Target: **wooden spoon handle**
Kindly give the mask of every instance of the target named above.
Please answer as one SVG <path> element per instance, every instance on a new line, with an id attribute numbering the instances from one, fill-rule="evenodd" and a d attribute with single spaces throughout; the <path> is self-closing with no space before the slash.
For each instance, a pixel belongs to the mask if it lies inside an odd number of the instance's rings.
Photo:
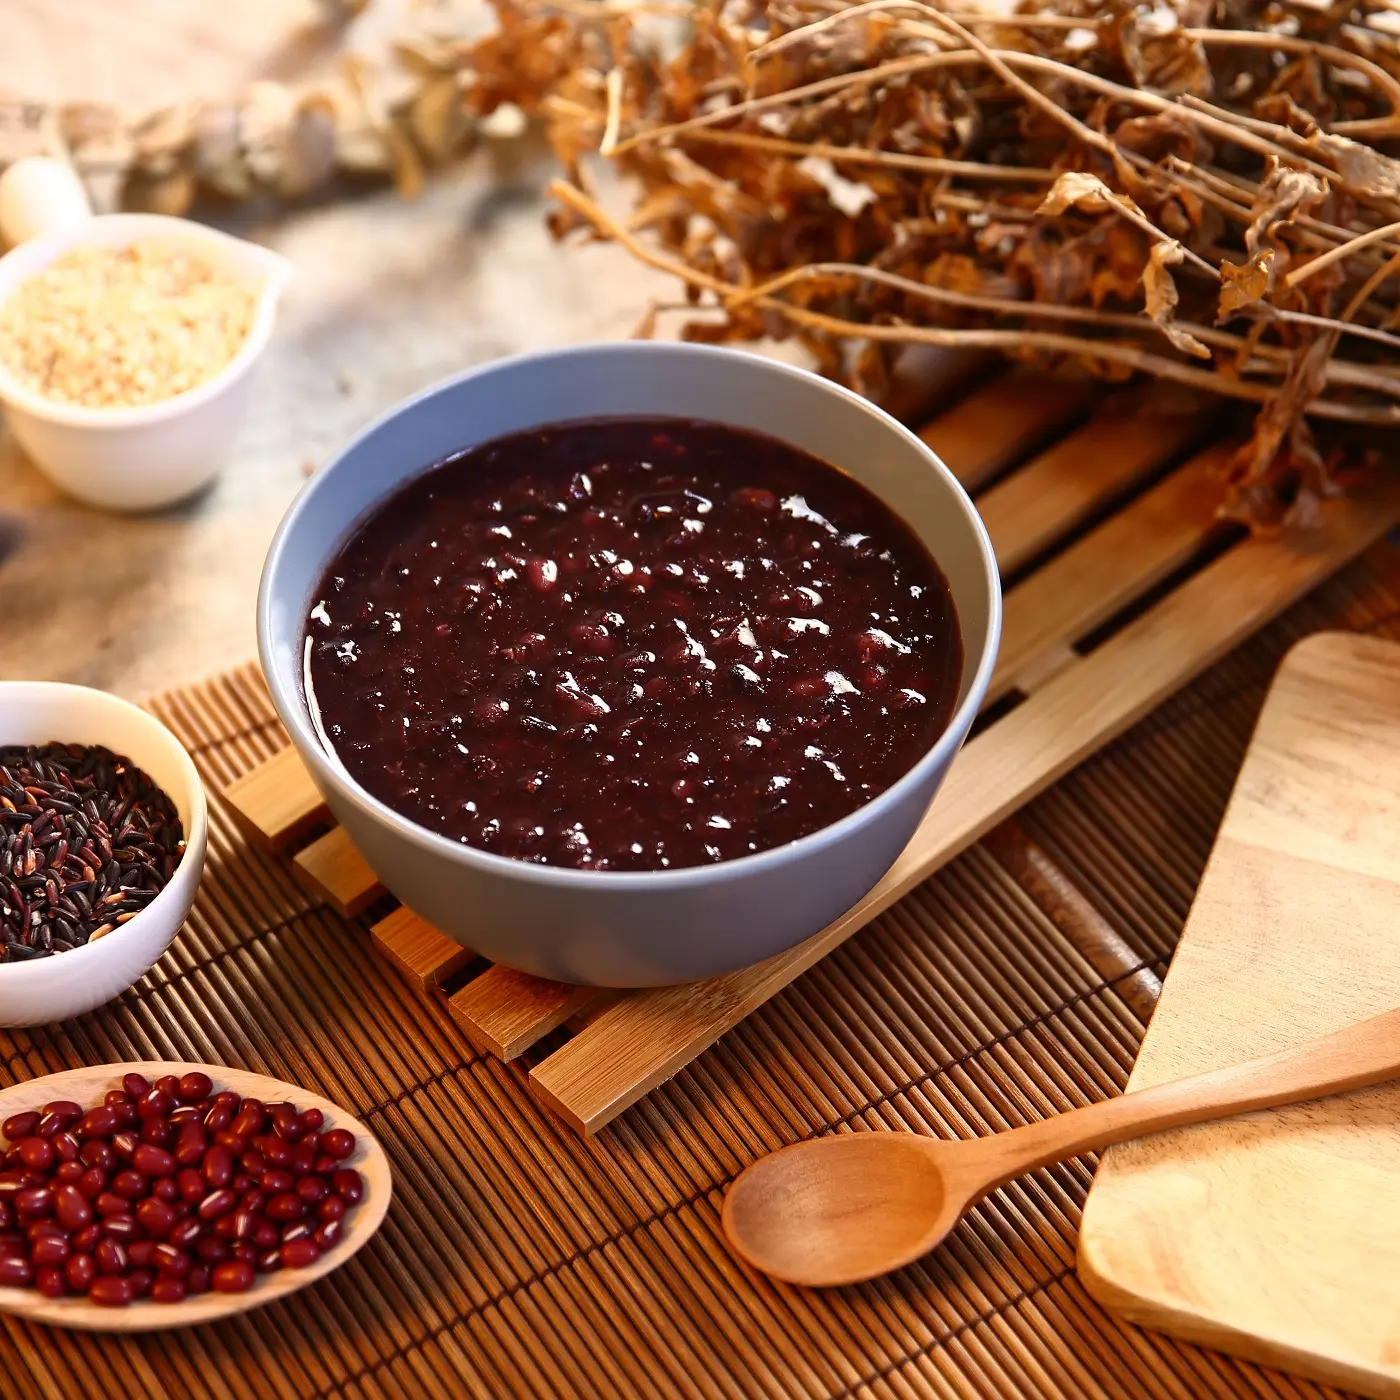
<path id="1" fill-rule="evenodd" d="M 1166 1129 L 1352 1090 L 1400 1076 L 1400 1013 L 1397 1009 L 1296 1047 L 1246 1062 L 1128 1094 L 966 1145 L 977 1150 L 977 1169 L 989 1172 L 974 1198 L 1027 1171 L 1125 1140 Z"/>

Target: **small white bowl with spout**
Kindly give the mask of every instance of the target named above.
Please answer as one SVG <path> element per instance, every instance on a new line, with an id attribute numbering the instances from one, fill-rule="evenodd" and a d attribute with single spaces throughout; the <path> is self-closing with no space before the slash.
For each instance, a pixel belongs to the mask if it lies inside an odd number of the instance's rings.
<path id="1" fill-rule="evenodd" d="M 207 261 L 244 281 L 259 297 L 253 321 L 243 346 L 223 370 L 193 389 L 154 403 L 128 407 L 89 407 L 52 401 L 25 385 L 0 360 L 0 394 L 12 431 L 28 455 L 59 487 L 83 502 L 112 511 L 136 512 L 160 509 L 193 495 L 211 482 L 225 461 L 251 398 L 253 368 L 270 340 L 279 296 L 290 276 L 291 263 L 270 250 L 186 219 L 146 214 L 110 214 L 76 222 L 25 241 L 0 258 L 0 305 L 24 281 L 76 246 L 125 246 L 147 238 L 193 249 Z"/>

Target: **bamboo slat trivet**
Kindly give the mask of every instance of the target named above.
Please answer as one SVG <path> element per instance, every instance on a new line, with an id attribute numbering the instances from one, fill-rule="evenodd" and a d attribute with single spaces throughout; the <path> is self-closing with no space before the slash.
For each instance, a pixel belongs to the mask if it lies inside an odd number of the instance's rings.
<path id="1" fill-rule="evenodd" d="M 992 1195 L 935 1254 L 886 1280 L 829 1293 L 796 1293 L 735 1267 L 718 1232 L 722 1191 L 755 1155 L 821 1132 L 896 1128 L 965 1137 L 1011 1127 L 1121 1091 L 1276 661 L 1298 637 L 1327 626 L 1400 637 L 1400 550 L 1381 544 L 883 914 L 596 1137 L 576 1137 L 532 1098 L 523 1067 L 480 1054 L 434 1004 L 379 968 L 363 926 L 342 920 L 239 834 L 218 792 L 286 742 L 254 667 L 162 696 L 152 706 L 189 747 L 212 795 L 209 863 L 188 925 L 145 979 L 104 1008 L 61 1025 L 0 1033 L 0 1083 L 125 1058 L 182 1058 L 241 1066 L 318 1089 L 365 1121 L 391 1157 L 396 1195 L 383 1229 L 357 1257 L 305 1293 L 224 1325 L 132 1339 L 69 1335 L 0 1318 L 0 1396 L 49 1400 L 408 1400 L 419 1395 L 517 1400 L 1336 1400 L 1337 1392 L 1120 1324 L 1089 1298 L 1073 1273 L 1075 1234 L 1093 1163 L 1059 1164 Z"/>
<path id="2" fill-rule="evenodd" d="M 374 926 L 375 945 L 419 990 L 443 994 L 448 1011 L 476 1044 L 505 1059 L 514 1058 L 568 1022 L 573 1035 L 530 1069 L 531 1090 L 577 1130 L 593 1133 L 687 1063 L 750 1012 L 1009 814 L 1375 540 L 1400 518 L 1400 481 L 1333 506 L 1316 536 L 1301 542 L 1282 536 L 1245 538 L 1215 520 L 1220 470 L 1232 444 L 1211 415 L 1131 412 L 1126 394 L 1085 417 L 1085 392 L 1015 372 L 991 378 L 919 430 L 975 494 L 1008 586 L 1001 655 L 988 700 L 1001 703 L 959 757 L 934 806 L 891 871 L 854 909 L 805 943 L 754 967 L 685 987 L 611 994 L 565 986 L 492 965 L 461 987 L 442 986 L 464 962 L 460 946 L 400 909 Z M 286 751 L 227 790 L 227 801 L 250 835 L 274 852 L 294 849 L 307 831 L 330 821 L 319 794 L 294 754 Z M 345 917 L 357 916 L 387 893 L 339 827 L 332 827 L 292 856 L 301 878 Z"/>

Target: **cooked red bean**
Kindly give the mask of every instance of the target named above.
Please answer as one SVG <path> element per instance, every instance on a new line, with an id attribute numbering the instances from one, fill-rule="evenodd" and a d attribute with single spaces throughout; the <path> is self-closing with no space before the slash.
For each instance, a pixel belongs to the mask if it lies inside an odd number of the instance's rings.
<path id="1" fill-rule="evenodd" d="M 13 1214 L 11 1206 L 4 1201 L 0 1201 L 0 1232 L 10 1229 L 13 1220 Z"/>
<path id="2" fill-rule="evenodd" d="M 109 1172 L 114 1168 L 116 1157 L 109 1143 L 94 1140 L 83 1143 L 80 1148 L 79 1159 L 90 1167 L 98 1167 L 105 1171 Z"/>
<path id="3" fill-rule="evenodd" d="M 97 1196 L 94 1203 L 98 1215 L 104 1217 L 129 1213 L 130 1207 L 130 1202 L 110 1191 L 104 1191 Z"/>
<path id="4" fill-rule="evenodd" d="M 355 1147 L 355 1137 L 347 1130 L 338 1128 L 322 1134 L 319 1140 L 319 1149 L 322 1154 L 341 1160 L 348 1158 L 353 1154 Z"/>
<path id="5" fill-rule="evenodd" d="M 152 1194 L 159 1199 L 168 1203 L 177 1202 L 180 1198 L 179 1189 L 173 1177 L 163 1176 L 154 1182 L 152 1186 Z"/>
<path id="6" fill-rule="evenodd" d="M 235 1158 L 249 1147 L 249 1136 L 236 1130 L 230 1127 L 214 1134 L 215 1143 L 228 1149 Z"/>
<path id="7" fill-rule="evenodd" d="M 176 1130 L 169 1120 L 162 1118 L 153 1118 L 141 1121 L 139 1137 L 141 1143 L 168 1150 L 174 1145 Z"/>
<path id="8" fill-rule="evenodd" d="M 73 1246 L 76 1252 L 90 1253 L 104 1236 L 103 1223 L 95 1222 L 72 1235 Z"/>
<path id="9" fill-rule="evenodd" d="M 52 1167 L 56 1154 L 51 1141 L 37 1136 L 33 1136 L 24 1139 L 17 1144 L 17 1155 L 21 1163 L 27 1168 L 38 1171 L 45 1171 Z"/>
<path id="10" fill-rule="evenodd" d="M 177 1188 L 182 1199 L 190 1204 L 197 1204 L 209 1191 L 203 1176 L 195 1167 L 191 1166 L 180 1170 L 175 1179 Z"/>
<path id="11" fill-rule="evenodd" d="M 238 1261 L 242 1261 L 255 1268 L 259 1255 L 258 1247 L 251 1241 L 238 1241 L 232 1247 L 233 1258 Z"/>
<path id="12" fill-rule="evenodd" d="M 54 1180 L 56 1184 L 76 1185 L 83 1177 L 88 1169 L 79 1161 L 66 1161 L 58 1164 L 54 1172 Z"/>
<path id="13" fill-rule="evenodd" d="M 166 1242 L 155 1245 L 153 1250 L 152 1265 L 161 1274 L 176 1277 L 184 1277 L 189 1271 L 193 1262 L 188 1252 Z"/>
<path id="14" fill-rule="evenodd" d="M 332 1195 L 320 1202 L 316 1209 L 318 1218 L 323 1221 L 338 1220 L 343 1218 L 347 1211 L 348 1207 L 346 1200 L 338 1195 Z"/>
<path id="15" fill-rule="evenodd" d="M 177 1135 L 174 1147 L 174 1158 L 180 1167 L 190 1167 L 201 1161 L 208 1146 L 208 1135 L 202 1123 L 195 1120 L 182 1125 Z"/>
<path id="16" fill-rule="evenodd" d="M 196 1244 L 195 1252 L 201 1261 L 212 1266 L 231 1258 L 231 1247 L 229 1243 L 212 1235 L 207 1235 Z"/>
<path id="17" fill-rule="evenodd" d="M 211 1270 L 206 1264 L 196 1263 L 191 1269 L 185 1281 L 187 1289 L 190 1295 L 196 1295 L 209 1291 Z"/>
<path id="18" fill-rule="evenodd" d="M 234 1160 L 229 1148 L 216 1144 L 207 1150 L 201 1168 L 204 1181 L 209 1188 L 216 1190 L 227 1187 L 233 1175 Z"/>
<path id="19" fill-rule="evenodd" d="M 204 1120 L 204 1126 L 211 1134 L 226 1129 L 233 1120 L 235 1111 L 232 1105 L 221 1102 L 216 1098 L 206 1114 Z"/>
<path id="20" fill-rule="evenodd" d="M 15 1198 L 15 1209 L 17 1217 L 20 1221 L 34 1220 L 52 1213 L 54 1204 L 53 1188 L 46 1186 L 37 1186 L 20 1191 Z"/>
<path id="21" fill-rule="evenodd" d="M 174 1098 L 159 1088 L 153 1088 L 139 1100 L 137 1107 L 138 1116 L 142 1118 L 163 1117 L 172 1111 L 175 1106 Z"/>
<path id="22" fill-rule="evenodd" d="M 140 1227 L 134 1216 L 128 1215 L 107 1217 L 102 1223 L 103 1237 L 123 1243 L 129 1243 L 140 1236 Z"/>
<path id="23" fill-rule="evenodd" d="M 51 1266 L 38 1269 L 35 1276 L 35 1286 L 42 1296 L 52 1300 L 66 1296 L 69 1291 L 62 1268 Z"/>
<path id="24" fill-rule="evenodd" d="M 266 1204 L 265 1213 L 270 1220 L 285 1222 L 300 1218 L 308 1209 L 307 1203 L 297 1193 L 287 1192 L 273 1197 Z"/>
<path id="25" fill-rule="evenodd" d="M 313 1205 L 317 1204 L 324 1199 L 330 1192 L 331 1188 L 322 1177 L 304 1177 L 295 1182 L 295 1190 L 302 1199 Z M 274 1189 L 264 1181 L 265 1187 L 269 1190 Z M 282 1189 L 293 1189 L 289 1186 Z"/>
<path id="26" fill-rule="evenodd" d="M 79 1155 L 80 1147 L 79 1141 L 70 1131 L 64 1130 L 53 1135 L 49 1141 L 52 1146 L 56 1157 L 60 1162 L 69 1163 L 76 1161 Z"/>
<path id="27" fill-rule="evenodd" d="M 322 1250 L 327 1250 L 334 1247 L 339 1241 L 343 1233 L 344 1223 L 342 1219 L 339 1218 L 322 1222 L 314 1232 L 312 1237 Z"/>
<path id="28" fill-rule="evenodd" d="M 235 1192 L 225 1187 L 209 1192 L 198 1204 L 198 1214 L 201 1219 L 207 1221 L 215 1219 L 226 1214 L 234 1209 L 237 1199 Z"/>
<path id="29" fill-rule="evenodd" d="M 320 1258 L 320 1249 L 313 1239 L 309 1238 L 282 1244 L 281 1256 L 284 1267 L 299 1268 L 308 1267 Z"/>
<path id="30" fill-rule="evenodd" d="M 276 1225 L 264 1218 L 260 1222 L 252 1238 L 255 1245 L 264 1250 L 272 1248 L 281 1241 L 281 1233 Z"/>
<path id="31" fill-rule="evenodd" d="M 20 1287 L 29 1285 L 33 1280 L 33 1269 L 28 1259 L 21 1255 L 0 1257 L 0 1286 Z"/>
<path id="32" fill-rule="evenodd" d="M 46 1236 L 35 1242 L 30 1253 L 30 1260 L 37 1267 L 56 1267 L 64 1264 L 72 1251 L 71 1245 L 68 1239 L 58 1236 Z"/>
<path id="33" fill-rule="evenodd" d="M 187 1249 L 203 1236 L 206 1226 L 196 1217 L 191 1216 L 177 1222 L 167 1238 L 169 1243 L 181 1249 Z"/>
<path id="34" fill-rule="evenodd" d="M 70 1256 L 65 1265 L 65 1277 L 70 1289 L 78 1293 L 86 1293 L 98 1275 L 95 1261 L 90 1253 L 75 1253 Z"/>
<path id="35" fill-rule="evenodd" d="M 138 1170 L 150 1176 L 171 1176 L 177 1171 L 177 1162 L 172 1154 L 158 1147 L 143 1142 L 135 1151 L 132 1158 L 133 1166 Z"/>
<path id="36" fill-rule="evenodd" d="M 111 1181 L 110 1192 L 131 1201 L 140 1200 L 149 1194 L 150 1184 L 146 1176 L 134 1169 L 126 1169 L 116 1174 Z"/>
<path id="37" fill-rule="evenodd" d="M 100 1273 L 107 1276 L 120 1276 L 129 1272 L 130 1262 L 125 1247 L 120 1241 L 105 1238 L 98 1243 L 92 1254 Z"/>
<path id="38" fill-rule="evenodd" d="M 171 1112 L 168 1119 L 172 1126 L 177 1129 L 190 1122 L 196 1122 L 202 1124 L 208 1106 L 202 1102 L 197 1104 L 182 1104 Z"/>
<path id="39" fill-rule="evenodd" d="M 129 1277 L 132 1287 L 134 1298 L 142 1298 L 148 1296 L 156 1278 L 155 1271 L 150 1269 L 133 1270 Z"/>
<path id="40" fill-rule="evenodd" d="M 65 1184 L 56 1187 L 54 1191 L 54 1211 L 59 1221 L 69 1230 L 78 1230 L 91 1223 L 93 1216 L 92 1206 L 79 1185 Z"/>
<path id="41" fill-rule="evenodd" d="M 267 1169 L 265 1160 L 260 1152 L 255 1149 L 250 1149 L 242 1154 L 238 1162 L 241 1173 L 255 1179 L 261 1179 Z"/>
<path id="42" fill-rule="evenodd" d="M 138 1072 L 129 1072 L 122 1078 L 122 1087 L 126 1094 L 135 1100 L 141 1099 L 151 1088 L 150 1082 Z"/>
<path id="43" fill-rule="evenodd" d="M 108 1174 L 103 1168 L 94 1166 L 87 1168 L 77 1183 L 77 1188 L 82 1196 L 90 1202 L 94 1201 L 99 1195 L 106 1191 L 108 1180 Z"/>
<path id="44" fill-rule="evenodd" d="M 79 1121 L 77 1127 L 77 1135 L 81 1138 L 90 1138 L 94 1137 L 109 1138 L 119 1130 L 120 1118 L 116 1111 L 108 1106 L 102 1105 L 88 1110 Z"/>
<path id="45" fill-rule="evenodd" d="M 0 1132 L 9 1142 L 16 1142 L 35 1134 L 41 1115 L 36 1109 L 9 1116 L 0 1127 Z"/>
<path id="46" fill-rule="evenodd" d="M 259 1149 L 267 1167 L 280 1170 L 286 1169 L 290 1166 L 295 1149 L 292 1145 L 280 1139 L 263 1137 L 258 1139 Z"/>
<path id="47" fill-rule="evenodd" d="M 46 1217 L 29 1222 L 25 1227 L 26 1237 L 32 1241 L 50 1235 L 67 1237 L 71 1234 L 57 1219 Z"/>
<path id="48" fill-rule="evenodd" d="M 125 1130 L 118 1133 L 111 1138 L 111 1147 L 117 1158 L 129 1161 L 132 1157 L 141 1140 L 138 1134 L 129 1130 Z"/>
<path id="49" fill-rule="evenodd" d="M 162 1275 L 157 1277 L 150 1290 L 150 1296 L 153 1301 L 160 1303 L 180 1303 L 187 1297 L 187 1288 L 185 1279 L 167 1275 Z"/>
<path id="50" fill-rule="evenodd" d="M 325 1154 L 316 1156 L 312 1170 L 319 1175 L 328 1175 L 334 1172 L 339 1165 L 341 1159 Z"/>
<path id="51" fill-rule="evenodd" d="M 281 1246 L 269 1248 L 259 1255 L 255 1268 L 258 1273 L 268 1273 L 277 1271 L 282 1267 L 281 1256 Z"/>
<path id="52" fill-rule="evenodd" d="M 135 1288 L 131 1279 L 113 1276 L 105 1276 L 96 1279 L 88 1289 L 87 1296 L 90 1301 L 101 1306 L 116 1307 L 129 1306 L 135 1299 Z"/>
<path id="53" fill-rule="evenodd" d="M 182 1103 L 193 1103 L 203 1100 L 211 1094 L 213 1087 L 210 1077 L 200 1071 L 191 1071 L 182 1076 L 179 1081 L 178 1095 Z"/>
<path id="54" fill-rule="evenodd" d="M 0 1258 L 7 1257 L 28 1257 L 29 1239 L 23 1233 L 11 1232 L 0 1236 Z"/>
<path id="55" fill-rule="evenodd" d="M 211 1280 L 214 1290 L 225 1293 L 237 1293 L 246 1291 L 252 1286 L 254 1279 L 254 1267 L 242 1260 L 229 1260 L 219 1264 L 213 1269 Z"/>
<path id="56" fill-rule="evenodd" d="M 108 1091 L 105 1095 L 103 1101 L 104 1105 L 120 1110 L 127 1106 L 132 1105 L 137 1101 L 123 1089 L 118 1088 Z"/>
<path id="57" fill-rule="evenodd" d="M 287 1166 L 292 1173 L 299 1177 L 311 1174 L 315 1167 L 316 1155 L 313 1143 L 309 1140 L 303 1140 L 293 1148 Z"/>
<path id="58" fill-rule="evenodd" d="M 156 1239 L 164 1239 L 175 1225 L 177 1220 L 174 1208 L 168 1203 L 153 1197 L 139 1203 L 136 1212 L 136 1220 L 148 1235 Z"/>
<path id="59" fill-rule="evenodd" d="M 154 1081 L 153 1087 L 161 1090 L 173 1100 L 178 1099 L 179 1091 L 179 1078 L 173 1074 L 162 1076 Z"/>
<path id="60" fill-rule="evenodd" d="M 155 1252 L 158 1247 L 158 1241 L 143 1238 L 135 1241 L 127 1246 L 129 1259 L 133 1267 L 138 1268 L 153 1267 Z"/>
<path id="61" fill-rule="evenodd" d="M 281 1243 L 289 1243 L 298 1240 L 313 1237 L 317 1226 L 314 1221 L 304 1218 L 287 1224 L 282 1230 L 281 1237 Z"/>
<path id="62" fill-rule="evenodd" d="M 235 1240 L 239 1241 L 252 1240 L 262 1222 L 262 1218 L 254 1211 L 242 1206 L 229 1217 L 233 1222 L 232 1233 Z"/>
<path id="63" fill-rule="evenodd" d="M 324 1113 L 318 1108 L 312 1107 L 301 1113 L 298 1120 L 298 1129 L 300 1135 L 319 1133 L 324 1123 Z"/>
<path id="64" fill-rule="evenodd" d="M 358 1171 L 352 1168 L 338 1168 L 332 1176 L 331 1183 L 333 1190 L 350 1205 L 356 1204 L 363 1198 L 363 1181 Z"/>

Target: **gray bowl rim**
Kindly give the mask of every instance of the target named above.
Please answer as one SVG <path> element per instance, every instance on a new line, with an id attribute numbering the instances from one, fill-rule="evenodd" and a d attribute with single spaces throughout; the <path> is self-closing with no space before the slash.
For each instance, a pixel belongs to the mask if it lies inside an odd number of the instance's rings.
<path id="1" fill-rule="evenodd" d="M 562 889 L 587 890 L 683 890 L 723 885 L 737 878 L 760 877 L 800 858 L 838 847 L 848 834 L 870 820 L 874 810 L 895 804 L 951 761 L 986 694 L 996 662 L 1002 626 L 1002 589 L 992 541 L 969 495 L 938 455 L 897 419 L 858 394 L 812 372 L 749 351 L 679 342 L 606 341 L 526 352 L 499 358 L 447 377 L 396 403 L 365 426 L 302 486 L 281 521 L 266 556 L 258 593 L 257 624 L 259 659 L 276 709 L 304 760 L 314 764 L 319 788 L 330 788 L 422 849 L 483 873 Z M 349 774 L 327 760 L 305 710 L 299 667 L 289 686 L 270 656 L 273 582 L 293 531 L 312 498 L 331 489 L 336 468 L 373 434 L 394 420 L 411 414 L 420 404 L 460 384 L 533 362 L 543 366 L 573 358 L 624 357 L 641 353 L 683 356 L 697 361 L 742 360 L 762 371 L 814 382 L 916 449 L 953 490 L 980 550 L 989 602 L 986 647 L 965 697 L 932 747 L 892 785 L 839 820 L 789 843 L 714 864 L 647 871 L 602 871 L 543 865 L 482 851 L 433 832 L 403 816 L 361 787 Z M 376 508 L 372 505 L 344 525 L 336 546 Z M 406 473 L 377 498 L 381 503 L 413 475 Z"/>

